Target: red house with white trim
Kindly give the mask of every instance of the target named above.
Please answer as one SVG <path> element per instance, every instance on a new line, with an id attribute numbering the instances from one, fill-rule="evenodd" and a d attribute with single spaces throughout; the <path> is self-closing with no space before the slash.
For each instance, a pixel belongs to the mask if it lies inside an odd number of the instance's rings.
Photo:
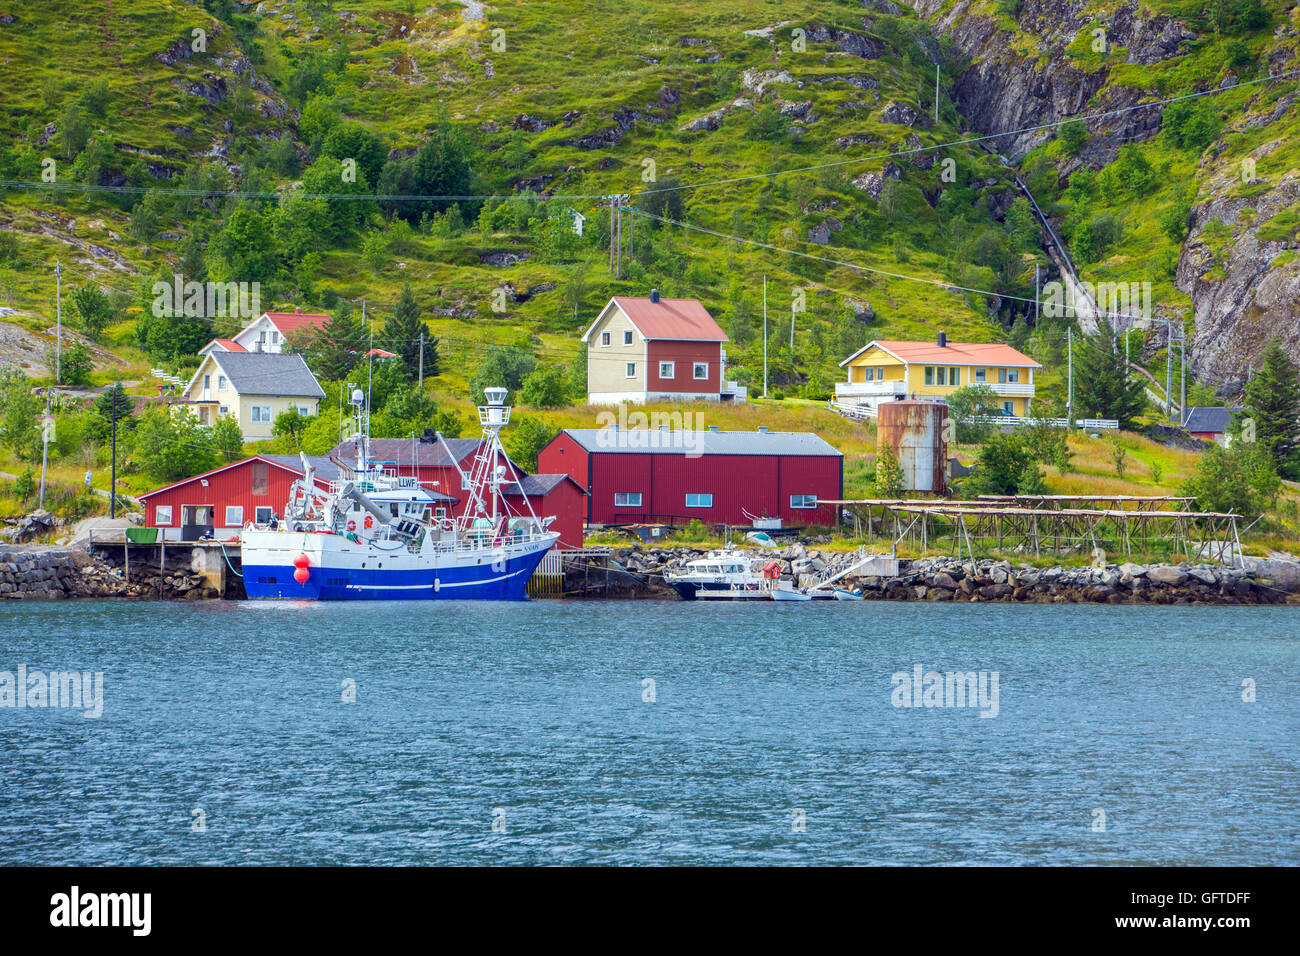
<path id="1" fill-rule="evenodd" d="M 655 289 L 648 298 L 614 296 L 581 338 L 587 346 L 589 404 L 613 404 L 621 402 L 724 400 L 745 401 L 747 389 L 725 379 L 727 336 L 698 300 L 661 298 Z"/>
<path id="2" fill-rule="evenodd" d="M 782 527 L 835 524 L 836 508 L 819 502 L 843 498 L 843 455 L 814 433 L 710 431 L 622 428 L 615 426 L 601 429 L 566 429 L 539 453 L 539 470 L 567 474 L 587 492 L 587 521 L 594 525 L 616 525 L 649 522 L 683 525 L 696 518 L 708 524 L 749 525 L 757 518 L 781 518 Z"/>

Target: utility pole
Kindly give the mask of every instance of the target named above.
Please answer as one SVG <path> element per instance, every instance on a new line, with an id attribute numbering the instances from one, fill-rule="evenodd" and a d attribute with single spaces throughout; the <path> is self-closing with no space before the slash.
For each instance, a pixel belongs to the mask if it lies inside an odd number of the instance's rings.
<path id="1" fill-rule="evenodd" d="M 42 470 L 40 490 L 40 509 L 44 510 L 48 456 L 48 446 L 50 438 L 51 421 L 50 416 L 50 390 L 47 386 L 46 392 L 47 402 L 42 424 L 43 455 L 42 460 Z"/>
<path id="2" fill-rule="evenodd" d="M 419 343 L 419 386 L 422 391 L 423 385 L 424 344 L 424 333 L 422 329 L 420 334 Z"/>
<path id="3" fill-rule="evenodd" d="M 1068 380 L 1067 403 L 1067 422 L 1073 421 L 1073 363 L 1072 340 L 1072 327 L 1067 327 Z"/>
<path id="4" fill-rule="evenodd" d="M 1040 266 L 1037 262 L 1035 265 L 1035 309 L 1034 314 L 1035 326 L 1039 323 L 1040 281 Z"/>
<path id="5" fill-rule="evenodd" d="M 791 383 L 793 387 L 795 373 L 795 355 L 794 346 L 796 313 L 793 301 L 791 307 L 791 321 L 790 344 L 790 359 Z"/>
<path id="6" fill-rule="evenodd" d="M 1186 394 L 1186 339 L 1186 327 L 1180 323 L 1180 426 L 1185 425 L 1187 419 Z"/>
<path id="7" fill-rule="evenodd" d="M 609 267 L 612 274 L 616 269 L 615 263 L 616 231 L 615 218 L 617 205 L 616 196 L 610 196 L 610 238 Z"/>
<path id="8" fill-rule="evenodd" d="M 57 332 L 56 351 L 56 384 L 61 384 L 61 346 L 62 342 L 61 331 L 61 261 L 56 259 L 56 312 L 57 316 L 56 323 Z"/>
<path id="9" fill-rule="evenodd" d="M 116 496 L 116 444 L 119 410 L 118 403 L 114 400 L 112 410 L 112 444 L 110 494 L 110 518 L 115 518 Z"/>
<path id="10" fill-rule="evenodd" d="M 767 305 L 767 278 L 764 274 L 763 287 L 763 328 L 764 348 L 763 353 L 764 357 L 763 388 L 763 397 L 766 398 L 768 394 L 768 328 Z"/>
<path id="11" fill-rule="evenodd" d="M 1172 410 L 1172 320 L 1166 320 L 1167 340 L 1167 365 L 1166 388 L 1166 403 L 1165 410 L 1167 418 L 1171 418 Z"/>
<path id="12" fill-rule="evenodd" d="M 618 230 L 616 264 L 616 279 L 621 279 L 622 241 L 622 230 L 624 214 L 623 215 L 622 197 L 619 197 L 618 202 L 618 218 L 617 216 Z"/>
<path id="13" fill-rule="evenodd" d="M 937 125 L 939 118 L 939 100 L 940 78 L 940 66 L 936 64 L 935 96 L 934 109 L 934 120 Z"/>

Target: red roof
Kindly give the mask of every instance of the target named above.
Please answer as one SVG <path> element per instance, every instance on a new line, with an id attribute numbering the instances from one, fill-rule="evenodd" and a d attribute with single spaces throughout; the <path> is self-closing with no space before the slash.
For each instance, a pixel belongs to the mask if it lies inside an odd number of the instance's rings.
<path id="1" fill-rule="evenodd" d="M 1010 346 L 997 343 L 958 343 L 950 341 L 944 346 L 939 346 L 936 342 L 891 340 L 874 340 L 839 364 L 843 366 L 873 346 L 877 347 L 907 363 L 918 363 L 1029 367 L 1042 367 L 1039 363 Z"/>
<path id="2" fill-rule="evenodd" d="M 396 353 L 391 352 L 380 348 L 372 348 L 364 354 L 369 357 L 384 358 L 393 358 L 397 357 Z"/>
<path id="3" fill-rule="evenodd" d="M 325 314 L 304 313 L 295 311 L 287 313 L 281 312 L 267 312 L 264 316 L 271 321 L 283 336 L 287 336 L 292 332 L 304 326 L 319 328 L 329 321 L 329 316 Z"/>
<path id="4" fill-rule="evenodd" d="M 625 314 L 645 339 L 691 340 L 725 342 L 729 339 L 709 313 L 697 299 L 660 298 L 658 302 L 653 302 L 647 297 L 632 297 L 616 296 L 611 301 Z"/>
<path id="5" fill-rule="evenodd" d="M 212 340 L 200 350 L 200 354 L 215 346 L 219 346 L 226 351 L 237 352 L 245 352 L 247 351 L 243 346 L 231 339 L 222 338 L 218 338 Z"/>

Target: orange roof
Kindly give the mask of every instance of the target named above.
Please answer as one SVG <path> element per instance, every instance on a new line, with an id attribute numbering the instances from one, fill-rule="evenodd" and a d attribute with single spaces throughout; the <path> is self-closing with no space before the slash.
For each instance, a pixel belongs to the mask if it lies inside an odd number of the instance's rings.
<path id="1" fill-rule="evenodd" d="M 697 299 L 660 298 L 657 303 L 646 297 L 632 297 L 616 296 L 610 301 L 624 312 L 635 327 L 647 339 L 693 340 L 725 342 L 729 339 L 712 317 Z"/>
<path id="2" fill-rule="evenodd" d="M 295 311 L 287 313 L 281 312 L 268 312 L 264 315 L 274 324 L 282 336 L 286 336 L 292 332 L 304 326 L 319 328 L 329 321 L 329 316 L 325 314 L 304 313 Z"/>
<path id="3" fill-rule="evenodd" d="M 377 347 L 371 349 L 364 354 L 368 357 L 385 358 L 394 358 L 398 356 L 394 353 Z"/>
<path id="4" fill-rule="evenodd" d="M 228 351 L 237 351 L 242 352 L 247 350 L 243 347 L 232 339 L 221 338 L 213 339 L 213 343 L 221 346 Z"/>
<path id="5" fill-rule="evenodd" d="M 934 342 L 891 340 L 874 340 L 840 363 L 842 367 L 872 347 L 877 347 L 903 361 L 909 363 L 949 364 L 1028 367 L 1041 368 L 1041 364 L 1008 345 L 996 343 L 958 343 L 950 341 L 943 347 Z"/>

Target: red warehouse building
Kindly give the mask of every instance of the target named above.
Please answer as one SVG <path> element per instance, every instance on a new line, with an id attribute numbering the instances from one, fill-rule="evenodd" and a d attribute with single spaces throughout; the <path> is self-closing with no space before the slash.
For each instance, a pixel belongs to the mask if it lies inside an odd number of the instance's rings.
<path id="1" fill-rule="evenodd" d="M 282 519 L 293 482 L 304 476 L 298 456 L 258 455 L 141 495 L 147 526 L 159 528 L 164 540 L 196 540 L 208 534 L 221 541 L 237 538 L 246 521 L 268 521 L 272 515 Z M 339 468 L 327 458 L 309 458 L 316 471 L 316 483 L 322 487 L 339 475 Z"/>
<path id="2" fill-rule="evenodd" d="M 450 514 L 460 517 L 468 503 L 467 489 L 463 486 L 461 474 L 470 472 L 481 444 L 478 438 L 452 438 L 441 442 L 416 439 L 370 439 L 370 456 L 403 476 L 415 476 L 427 490 L 448 495 L 457 500 L 450 506 Z M 521 484 L 535 514 L 540 518 L 555 516 L 552 528 L 560 533 L 559 547 L 564 548 L 581 548 L 583 543 L 583 524 L 586 511 L 584 489 L 564 473 L 550 474 L 527 474 L 503 458 L 497 463 L 506 467 L 506 475 L 512 482 L 501 487 L 508 505 L 515 513 L 528 514 L 519 490 Z M 331 450 L 330 457 L 336 461 L 351 463 L 357 461 L 356 439 L 341 443 Z"/>
<path id="3" fill-rule="evenodd" d="M 570 475 L 586 492 L 588 524 L 612 525 L 645 522 L 683 524 L 693 519 L 716 524 L 748 525 L 756 518 L 780 518 L 783 526 L 832 525 L 836 520 L 836 508 L 819 501 L 842 499 L 843 455 L 813 433 L 739 432 L 613 428 L 565 430 L 539 453 L 539 470 Z"/>

